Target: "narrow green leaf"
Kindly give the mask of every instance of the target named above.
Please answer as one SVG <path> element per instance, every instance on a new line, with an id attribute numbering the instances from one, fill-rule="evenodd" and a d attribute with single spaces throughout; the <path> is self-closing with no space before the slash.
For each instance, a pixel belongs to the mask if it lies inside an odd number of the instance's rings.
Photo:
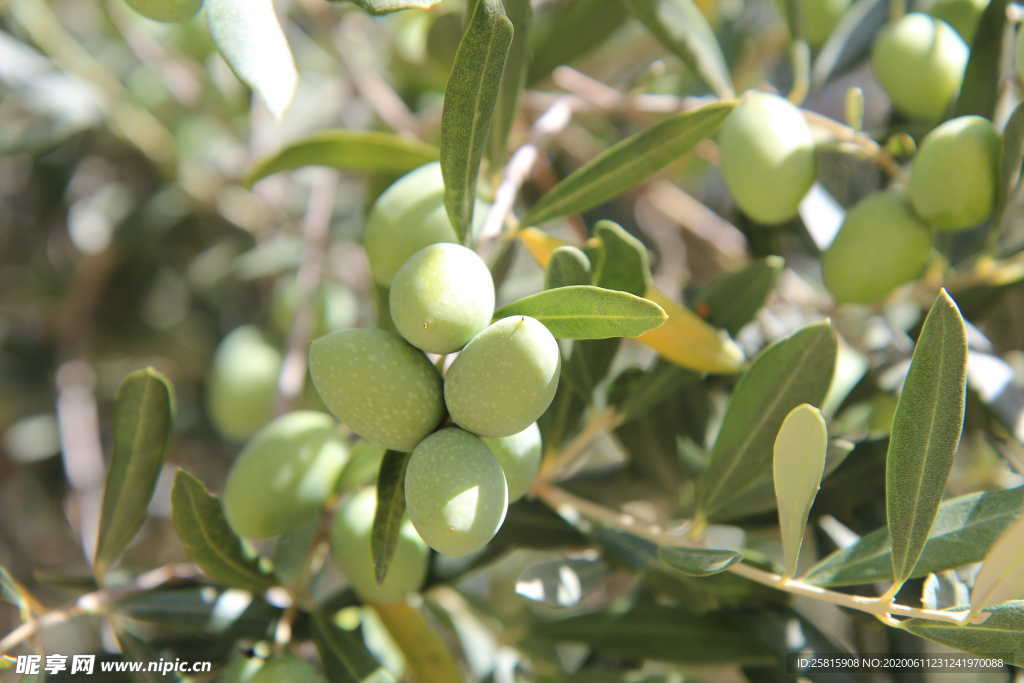
<path id="1" fill-rule="evenodd" d="M 287 39 L 275 13 L 273 0 L 205 0 L 205 10 L 210 33 L 218 50 L 239 78 L 260 95 L 273 115 L 280 118 L 290 105 L 297 87 L 298 75 Z"/>
<path id="2" fill-rule="evenodd" d="M 1006 490 L 974 493 L 948 500 L 940 506 L 923 551 L 910 578 L 915 578 L 981 561 L 997 538 L 1017 516 L 1024 503 L 1024 486 Z M 888 529 L 882 528 L 864 536 L 851 546 L 834 552 L 809 570 L 804 578 L 807 582 L 823 586 L 844 586 L 886 581 L 892 578 L 891 548 Z"/>
<path id="3" fill-rule="evenodd" d="M 1003 213 L 1019 184 L 1022 159 L 1024 159 L 1024 103 L 1017 106 L 1006 123 L 1002 138 L 1003 142 L 999 183 L 998 188 L 997 205 L 993 214 L 996 218 L 992 229 L 998 229 L 1002 221 Z"/>
<path id="4" fill-rule="evenodd" d="M 122 383 L 117 394 L 114 417 L 112 457 L 105 484 L 99 533 L 93 566 L 97 576 L 102 576 L 108 567 L 118 558 L 141 527 L 163 466 L 174 420 L 174 393 L 170 381 L 155 369 L 148 368 L 131 373 Z"/>
<path id="5" fill-rule="evenodd" d="M 374 15 L 381 15 L 393 12 L 409 9 L 429 9 L 438 4 L 442 0 L 349 0 L 367 12 Z M 331 0 L 336 2 L 345 0 Z"/>
<path id="6" fill-rule="evenodd" d="M 378 583 L 382 583 L 385 578 L 399 538 L 405 512 L 404 480 L 410 454 L 389 450 L 385 454 L 380 466 L 377 482 L 377 502 L 372 533 L 372 552 L 375 576 Z"/>
<path id="7" fill-rule="evenodd" d="M 118 630 L 116 634 L 117 640 L 120 645 L 125 658 L 140 662 L 156 662 L 159 658 L 158 652 L 143 641 L 124 630 Z M 141 683 L 158 683 L 162 681 L 181 681 L 180 675 L 174 674 L 167 675 L 143 670 L 133 678 Z"/>
<path id="8" fill-rule="evenodd" d="M 971 592 L 971 613 L 975 614 L 982 610 L 1013 599 L 1024 597 L 1024 514 L 1008 527 L 992 546 L 986 555 Z"/>
<path id="9" fill-rule="evenodd" d="M 819 489 L 824 471 L 828 442 L 828 435 L 824 419 L 817 408 L 806 403 L 799 405 L 788 413 L 780 428 L 773 447 L 773 477 L 784 556 L 784 576 L 791 576 L 795 574 L 810 510 Z"/>
<path id="10" fill-rule="evenodd" d="M 27 589 L 12 577 L 6 568 L 0 566 L 0 599 L 9 603 L 18 608 L 19 616 L 22 621 L 29 621 L 32 617 L 32 612 L 42 610 L 41 606 Z"/>
<path id="11" fill-rule="evenodd" d="M 322 131 L 291 143 L 274 153 L 258 161 L 245 175 L 244 182 L 248 187 L 261 179 L 279 172 L 309 166 L 326 166 L 349 171 L 403 174 L 437 159 L 439 151 L 433 146 L 393 134 L 373 131 L 339 130 Z"/>
<path id="12" fill-rule="evenodd" d="M 518 110 L 519 97 L 525 83 L 529 56 L 529 32 L 532 19 L 531 0 L 504 0 L 505 9 L 514 29 L 513 37 L 506 62 L 496 105 L 488 146 L 488 158 L 494 168 L 500 167 L 506 161 L 508 138 Z"/>
<path id="13" fill-rule="evenodd" d="M 990 0 L 982 14 L 971 46 L 970 55 L 964 74 L 962 87 L 954 108 L 954 116 L 960 116 L 974 114 L 991 119 L 995 110 L 1000 88 L 1001 74 L 1000 65 L 1006 31 L 1006 16 L 1009 0 Z"/>
<path id="14" fill-rule="evenodd" d="M 578 248 L 571 246 L 561 246 L 552 252 L 545 274 L 545 289 L 553 289 L 566 286 L 579 285 L 586 285 L 591 283 L 591 264 L 586 255 Z"/>
<path id="15" fill-rule="evenodd" d="M 356 634 L 345 631 L 332 622 L 328 616 L 318 610 L 310 614 L 310 622 L 314 641 L 319 652 L 321 661 L 328 678 L 333 683 L 381 683 L 395 680 L 380 665 L 363 643 L 362 639 Z"/>
<path id="16" fill-rule="evenodd" d="M 572 64 L 604 43 L 628 22 L 629 15 L 624 3 L 605 0 L 563 0 L 559 2 L 547 3 L 546 12 L 538 16 L 535 22 L 530 41 L 531 58 L 526 82 L 532 85 L 549 76 L 557 66 Z"/>
<path id="17" fill-rule="evenodd" d="M 831 383 L 837 350 L 837 341 L 830 323 L 826 321 L 808 326 L 762 351 L 739 381 L 729 401 L 724 418 L 712 451 L 709 467 L 698 485 L 698 509 L 707 521 L 731 519 L 731 506 L 743 503 L 745 497 L 769 481 L 771 476 L 772 445 L 786 415 L 801 402 L 820 406 Z"/>
<path id="18" fill-rule="evenodd" d="M 953 648 L 984 657 L 1005 658 L 1005 664 L 1016 666 L 1024 666 L 1024 601 L 1017 601 L 986 610 L 990 615 L 983 624 L 958 625 L 922 619 L 913 619 L 903 622 L 902 627 L 913 634 Z"/>
<path id="19" fill-rule="evenodd" d="M 662 324 L 666 318 L 664 311 L 656 304 L 646 299 L 624 292 L 585 285 L 576 285 L 542 291 L 510 303 L 495 312 L 495 319 L 518 315 L 530 316 L 545 324 L 555 337 L 571 339 L 603 339 L 617 337 L 635 337 Z"/>
<path id="20" fill-rule="evenodd" d="M 660 359 L 649 371 L 627 370 L 616 377 L 608 393 L 608 402 L 617 407 L 623 424 L 629 421 L 647 414 L 664 400 L 700 379 L 700 374 Z"/>
<path id="21" fill-rule="evenodd" d="M 601 220 L 595 225 L 594 232 L 600 246 L 596 251 L 593 261 L 593 276 L 592 284 L 602 288 L 623 291 L 643 297 L 650 285 L 651 279 L 648 251 L 642 242 L 613 221 Z"/>
<path id="22" fill-rule="evenodd" d="M 498 95 L 505 65 L 513 35 L 512 23 L 505 14 L 500 0 L 478 0 L 458 48 L 445 91 L 441 125 L 440 160 L 445 183 L 445 207 L 458 236 L 464 239 L 472 225 L 479 168 Z"/>
<path id="23" fill-rule="evenodd" d="M 208 634 L 223 637 L 264 639 L 271 635 L 275 624 L 285 610 L 271 605 L 258 595 L 242 594 L 232 589 L 201 585 L 159 589 L 132 594 L 116 603 L 118 614 L 134 620 L 180 629 L 185 628 L 198 635 L 204 636 Z"/>
<path id="24" fill-rule="evenodd" d="M 740 270 L 726 274 L 716 279 L 701 292 L 695 307 L 713 326 L 725 329 L 734 336 L 755 317 L 777 284 L 785 263 L 780 256 L 769 256 L 757 260 Z"/>
<path id="25" fill-rule="evenodd" d="M 741 555 L 735 551 L 712 549 L 677 547 L 659 547 L 658 554 L 659 560 L 673 569 L 689 576 L 703 577 L 724 572 L 733 564 L 741 559 Z"/>
<path id="26" fill-rule="evenodd" d="M 632 12 L 648 29 L 662 45 L 678 57 L 702 79 L 719 98 L 728 99 L 735 97 L 728 68 L 712 28 L 698 7 L 690 0 L 625 0 Z"/>
<path id="27" fill-rule="evenodd" d="M 831 80 L 837 75 L 861 62 L 869 49 L 882 26 L 889 20 L 889 4 L 887 0 L 857 0 L 846 11 L 819 52 L 812 69 L 812 83 L 816 88 Z"/>
<path id="28" fill-rule="evenodd" d="M 172 491 L 172 518 L 176 532 L 190 558 L 215 582 L 250 591 L 261 591 L 274 585 L 276 581 L 274 576 L 261 567 L 259 559 L 250 552 L 228 524 L 221 507 L 220 501 L 209 493 L 203 483 L 184 470 L 178 470 Z"/>
<path id="29" fill-rule="evenodd" d="M 917 341 L 908 373 L 895 412 L 886 460 L 886 495 L 887 523 L 892 541 L 893 581 L 900 585 L 910 576 L 917 563 L 935 518 L 962 429 L 965 401 L 967 350 L 964 323 L 954 302 L 943 289 L 929 312 Z"/>
<path id="30" fill-rule="evenodd" d="M 736 103 L 730 101 L 709 104 L 694 110 L 675 115 L 614 145 L 596 158 L 572 173 L 541 198 L 523 220 L 525 225 L 534 225 L 555 218 L 583 211 L 608 200 L 640 184 L 662 168 L 688 152 L 699 142 L 714 135 Z"/>

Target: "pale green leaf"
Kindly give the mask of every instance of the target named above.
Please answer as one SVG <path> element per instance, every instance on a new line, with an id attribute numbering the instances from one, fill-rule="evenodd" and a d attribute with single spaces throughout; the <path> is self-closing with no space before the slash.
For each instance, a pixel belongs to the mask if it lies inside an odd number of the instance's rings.
<path id="1" fill-rule="evenodd" d="M 660 561 L 673 569 L 689 576 L 702 577 L 720 573 L 727 570 L 730 566 L 741 559 L 741 555 L 737 552 L 728 550 L 664 546 L 658 548 L 658 557 Z"/>
<path id="2" fill-rule="evenodd" d="M 525 83 L 529 56 L 528 45 L 529 31 L 532 20 L 531 0 L 504 0 L 504 7 L 515 30 L 504 69 L 488 143 L 488 160 L 496 168 L 506 161 L 508 138 L 518 110 L 519 97 Z"/>
<path id="3" fill-rule="evenodd" d="M 545 324 L 555 337 L 571 339 L 602 339 L 618 337 L 633 337 L 655 328 L 664 322 L 666 315 L 658 305 L 646 299 L 624 292 L 585 285 L 577 285 L 545 290 L 510 303 L 495 311 L 495 319 L 518 315 L 530 316 Z"/>
<path id="4" fill-rule="evenodd" d="M 971 592 L 971 613 L 975 614 L 984 609 L 1009 600 L 1024 597 L 1024 514 L 1010 525 L 991 547 L 984 560 Z"/>
<path id="5" fill-rule="evenodd" d="M 405 512 L 404 477 L 410 454 L 389 450 L 385 454 L 380 466 L 377 481 L 377 503 L 373 522 L 371 543 L 375 577 L 378 583 L 382 583 L 386 577 L 389 566 L 399 539 Z"/>
<path id="6" fill-rule="evenodd" d="M 500 0 L 479 0 L 459 45 L 445 91 L 441 125 L 440 159 L 445 185 L 445 207 L 458 236 L 464 239 L 472 225 L 479 168 L 498 95 L 514 30 L 511 22 L 505 14 Z"/>
<path id="7" fill-rule="evenodd" d="M 442 0 L 350 0 L 367 12 L 374 15 L 381 15 L 393 12 L 409 9 L 429 9 L 440 3 Z"/>
<path id="8" fill-rule="evenodd" d="M 210 33 L 218 50 L 240 79 L 258 93 L 274 116 L 281 117 L 290 105 L 297 87 L 298 76 L 289 45 L 275 12 L 273 0 L 205 0 L 205 10 Z"/>
<path id="9" fill-rule="evenodd" d="M 773 478 L 782 540 L 784 560 L 784 575 L 791 576 L 795 574 L 807 522 L 811 507 L 821 484 L 828 446 L 828 435 L 824 419 L 817 408 L 806 403 L 797 406 L 788 413 L 779 430 L 773 449 Z"/>
<path id="10" fill-rule="evenodd" d="M 591 283 L 591 263 L 585 254 L 577 248 L 572 246 L 563 246 L 557 248 L 551 255 L 545 274 L 545 289 L 552 289 L 574 285 L 585 285 Z"/>
<path id="11" fill-rule="evenodd" d="M 943 290 L 930 310 L 916 344 L 911 363 L 895 412 L 886 459 L 886 496 L 887 524 L 892 542 L 893 581 L 900 585 L 911 575 L 926 542 L 944 491 L 946 481 L 960 437 L 964 415 L 967 351 L 964 323 L 955 304 Z"/>
<path id="12" fill-rule="evenodd" d="M 583 211 L 606 201 L 638 185 L 670 163 L 677 160 L 692 149 L 699 142 L 714 135 L 734 106 L 734 102 L 718 102 L 670 117 L 663 121 L 614 145 L 560 182 L 535 205 L 523 220 L 525 225 L 535 225 L 547 220 Z"/>
<path id="13" fill-rule="evenodd" d="M 960 625 L 923 619 L 911 619 L 903 622 L 902 627 L 913 634 L 953 648 L 984 657 L 1003 658 L 1006 665 L 1024 666 L 1024 601 L 1016 601 L 986 610 L 990 616 L 983 623 L 979 624 Z"/>
<path id="14" fill-rule="evenodd" d="M 93 565 L 97 576 L 101 576 L 120 555 L 141 527 L 163 466 L 173 424 L 175 399 L 171 382 L 151 367 L 131 373 L 120 386 L 116 401 L 113 425 L 113 440 L 112 457 L 105 484 L 99 533 Z"/>

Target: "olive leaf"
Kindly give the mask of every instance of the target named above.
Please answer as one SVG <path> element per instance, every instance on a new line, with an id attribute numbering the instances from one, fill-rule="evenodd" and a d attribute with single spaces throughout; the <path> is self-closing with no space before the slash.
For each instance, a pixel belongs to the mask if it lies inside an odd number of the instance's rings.
<path id="1" fill-rule="evenodd" d="M 642 297 L 650 286 L 651 277 L 648 252 L 642 242 L 613 221 L 602 220 L 595 223 L 594 234 L 599 246 L 594 252 L 593 265 L 592 284 L 603 288 L 623 291 Z"/>
<path id="2" fill-rule="evenodd" d="M 377 501 L 372 530 L 372 552 L 375 578 L 378 584 L 383 583 L 398 543 L 405 512 L 404 478 L 410 454 L 389 450 L 385 454 L 380 466 L 377 482 Z"/>
<path id="3" fill-rule="evenodd" d="M 1004 39 L 1007 34 L 1005 30 L 1007 7 L 1010 0 L 990 0 L 983 11 L 970 49 L 969 58 L 964 74 L 959 96 L 954 106 L 954 116 L 960 116 L 974 114 L 991 119 L 994 114 L 999 93 L 1001 77 L 1001 61 Z"/>
<path id="4" fill-rule="evenodd" d="M 380 665 L 364 644 L 358 633 L 351 633 L 342 629 L 324 612 L 317 610 L 309 614 L 310 630 L 328 679 L 334 683 L 384 683 L 393 679 Z"/>
<path id="5" fill-rule="evenodd" d="M 992 546 L 986 555 L 971 592 L 971 615 L 976 614 L 982 610 L 1012 599 L 1024 597 L 1024 514 L 1008 527 Z"/>
<path id="6" fill-rule="evenodd" d="M 778 256 L 770 256 L 757 260 L 740 270 L 726 274 L 716 279 L 702 291 L 695 305 L 712 325 L 722 328 L 734 335 L 754 318 L 776 286 L 785 264 L 784 260 Z"/>
<path id="7" fill-rule="evenodd" d="M 1004 213 L 1019 183 L 1022 159 L 1024 155 L 1024 103 L 1017 106 L 1007 121 L 1002 136 L 1003 144 L 999 177 L 999 183 L 997 187 L 997 202 L 993 215 L 995 219 L 990 229 L 997 230 L 1004 220 Z"/>
<path id="8" fill-rule="evenodd" d="M 741 559 L 739 552 L 727 550 L 681 547 L 658 547 L 658 558 L 661 562 L 675 570 L 687 575 L 701 577 L 708 576 L 726 571 L 728 567 Z"/>
<path id="9" fill-rule="evenodd" d="M 552 252 L 545 274 L 545 289 L 553 289 L 566 286 L 590 284 L 592 280 L 590 260 L 582 251 L 575 247 L 566 245 L 558 248 Z"/>
<path id="10" fill-rule="evenodd" d="M 524 86 L 529 60 L 529 33 L 532 20 L 532 9 L 530 0 L 503 0 L 505 9 L 514 29 L 513 37 L 504 69 L 488 143 L 488 158 L 493 167 L 497 168 L 506 161 L 507 150 L 507 142 L 518 108 L 520 94 Z"/>
<path id="11" fill-rule="evenodd" d="M 367 12 L 374 15 L 381 15 L 408 9 L 429 9 L 438 4 L 442 0 L 349 0 Z M 331 0 L 335 2 L 343 1 L 345 0 Z"/>
<path id="12" fill-rule="evenodd" d="M 526 84 L 533 85 L 550 75 L 555 68 L 564 64 L 571 64 L 607 41 L 610 36 L 628 23 L 629 15 L 624 3 L 618 1 L 600 0 L 575 0 L 567 3 L 547 3 L 547 11 L 536 17 L 530 39 L 530 58 Z"/>
<path id="13" fill-rule="evenodd" d="M 828 434 L 824 419 L 818 409 L 805 403 L 792 409 L 783 421 L 773 445 L 773 478 L 782 540 L 784 561 L 784 576 L 791 576 L 795 574 L 809 513 L 823 476 L 828 445 Z"/>
<path id="14" fill-rule="evenodd" d="M 1024 605 L 1024 601 L 1016 601 L 985 610 L 989 616 L 983 623 L 962 625 L 922 619 L 910 619 L 900 625 L 906 631 L 949 647 L 985 657 L 1004 660 L 1007 665 L 1024 666 Z M 1003 673 L 1005 666 L 995 665 L 992 673 Z"/>
<path id="15" fill-rule="evenodd" d="M 555 337 L 570 339 L 604 339 L 618 337 L 635 337 L 664 323 L 666 315 L 660 306 L 646 299 L 625 292 L 586 285 L 574 285 L 545 290 L 518 300 L 499 308 L 494 315 L 495 320 L 516 315 L 524 315 L 532 317 L 544 324 Z"/>

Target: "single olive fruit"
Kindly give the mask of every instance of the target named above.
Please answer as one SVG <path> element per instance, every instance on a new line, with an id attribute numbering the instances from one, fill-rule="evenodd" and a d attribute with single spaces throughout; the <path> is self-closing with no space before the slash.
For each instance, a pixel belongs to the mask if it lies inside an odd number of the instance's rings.
<path id="1" fill-rule="evenodd" d="M 497 459 L 503 470 L 507 481 L 509 502 L 514 502 L 524 495 L 538 473 L 542 455 L 542 443 L 540 430 L 536 422 L 520 432 L 506 437 L 484 438 L 484 442 Z"/>
<path id="2" fill-rule="evenodd" d="M 361 490 L 344 502 L 336 514 L 331 527 L 331 552 L 335 563 L 363 599 L 371 602 L 388 603 L 401 601 L 409 594 L 418 590 L 425 579 L 429 552 L 428 548 L 406 516 L 403 520 L 394 552 L 384 582 L 377 584 L 372 555 L 372 532 L 377 500 L 375 488 L 368 487 Z"/>
<path id="3" fill-rule="evenodd" d="M 968 57 L 969 49 L 965 42 L 948 23 L 922 13 L 909 13 L 884 28 L 873 43 L 871 61 L 875 74 L 896 108 L 911 117 L 931 121 L 939 119 L 959 92 Z"/>
<path id="4" fill-rule="evenodd" d="M 800 0 L 799 7 L 802 35 L 812 47 L 819 47 L 825 43 L 848 8 L 851 0 Z"/>
<path id="5" fill-rule="evenodd" d="M 443 415 L 442 384 L 440 374 L 423 353 L 411 346 L 395 333 L 377 329 L 351 329 L 332 333 L 313 342 L 309 356 L 310 371 L 317 389 L 329 409 L 356 433 L 389 449 L 408 452 L 439 424 Z"/>
<path id="6" fill-rule="evenodd" d="M 739 207 L 755 221 L 766 224 L 776 224 L 791 219 L 797 214 L 800 202 L 813 184 L 815 177 L 814 143 L 811 131 L 800 111 L 784 98 L 763 92 L 748 92 L 726 119 L 719 137 L 721 173 L 729 190 Z"/>
<path id="7" fill-rule="evenodd" d="M 459 350 L 489 323 L 494 313 L 495 294 L 492 276 L 483 260 L 472 250 L 458 244 L 441 243 L 431 245 L 417 252 L 398 270 L 391 284 L 389 299 L 391 316 L 398 331 L 410 343 L 425 351 L 442 354 Z"/>
<path id="8" fill-rule="evenodd" d="M 335 485 L 348 459 L 348 451 L 333 419 L 324 413 L 308 411 L 296 411 L 281 416 L 259 431 L 248 443 L 232 466 L 226 483 L 222 501 L 226 517 L 234 530 L 244 537 L 264 538 L 279 535 L 306 518 L 324 503 L 335 489 Z"/>
<path id="9" fill-rule="evenodd" d="M 507 483 L 501 465 L 482 440 L 476 436 L 460 429 L 445 428 L 429 436 L 418 445 L 409 459 L 405 479 L 405 493 L 410 519 L 424 541 L 437 551 L 450 556 L 463 556 L 481 549 L 496 533 L 504 520 L 508 505 Z"/>
<path id="10" fill-rule="evenodd" d="M 935 18 L 947 22 L 969 44 L 973 41 L 981 16 L 989 1 L 990 0 L 936 0 L 927 13 Z"/>
<path id="11" fill-rule="evenodd" d="M 469 342 L 449 368 L 444 381 L 444 398 L 452 420 L 461 427 L 480 436 L 491 437 L 509 436 L 525 429 L 542 415 L 551 403 L 558 383 L 561 362 L 558 343 L 544 325 L 529 316 L 512 316 L 500 320 L 487 327 Z"/>
<path id="12" fill-rule="evenodd" d="M 227 438 L 239 441 L 248 438 L 271 419 L 276 398 L 277 383 L 282 363 L 282 355 L 255 326 L 242 326 L 229 333 L 220 343 L 213 358 L 208 383 L 207 405 L 210 418 L 216 428 Z"/>
<path id="13" fill-rule="evenodd" d="M 896 191 L 886 191 L 873 194 L 860 201 L 849 211 L 835 239 L 822 258 L 823 275 L 826 286 L 839 303 L 870 303 L 881 299 L 898 286 L 917 277 L 925 267 L 930 257 L 931 237 L 927 224 L 916 215 L 904 197 Z"/>
<path id="14" fill-rule="evenodd" d="M 179 22 L 184 21 L 195 15 L 204 0 L 126 0 L 127 4 L 140 14 L 151 19 L 164 22 Z"/>
<path id="15" fill-rule="evenodd" d="M 992 123 L 983 117 L 971 115 L 949 120 L 932 130 L 924 139 L 913 161 L 907 189 L 909 198 L 916 212 L 935 229 L 953 231 L 969 228 L 985 220 L 993 210 L 998 182 L 1001 151 L 1000 135 Z"/>
<path id="16" fill-rule="evenodd" d="M 309 338 L 316 338 L 333 331 L 348 328 L 354 325 L 358 314 L 358 305 L 356 297 L 348 287 L 336 281 L 322 281 L 314 292 L 311 303 L 312 323 Z M 287 339 L 293 325 L 297 310 L 298 298 L 298 284 L 296 275 L 290 275 L 278 279 L 273 288 L 270 307 L 270 320 L 275 332 L 283 339 Z"/>
<path id="17" fill-rule="evenodd" d="M 261 667 L 258 672 L 250 679 L 248 683 L 326 683 L 326 679 L 319 673 L 313 665 L 302 659 L 290 654 L 283 654 L 274 657 Z"/>

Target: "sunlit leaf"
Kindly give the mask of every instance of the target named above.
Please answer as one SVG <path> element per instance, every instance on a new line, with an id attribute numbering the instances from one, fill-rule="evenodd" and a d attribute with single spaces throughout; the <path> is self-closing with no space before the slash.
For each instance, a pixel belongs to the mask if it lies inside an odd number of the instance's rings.
<path id="1" fill-rule="evenodd" d="M 782 538 L 784 575 L 791 576 L 795 574 L 809 514 L 822 480 L 828 446 L 828 434 L 824 419 L 818 409 L 805 403 L 791 410 L 783 421 L 773 446 L 773 478 Z"/>
<path id="2" fill-rule="evenodd" d="M 495 312 L 495 319 L 518 315 L 530 316 L 544 324 L 556 337 L 574 339 L 603 339 L 617 337 L 635 337 L 662 324 L 666 317 L 664 311 L 656 304 L 648 300 L 625 292 L 586 285 L 575 285 L 542 291 L 503 306 Z"/>

